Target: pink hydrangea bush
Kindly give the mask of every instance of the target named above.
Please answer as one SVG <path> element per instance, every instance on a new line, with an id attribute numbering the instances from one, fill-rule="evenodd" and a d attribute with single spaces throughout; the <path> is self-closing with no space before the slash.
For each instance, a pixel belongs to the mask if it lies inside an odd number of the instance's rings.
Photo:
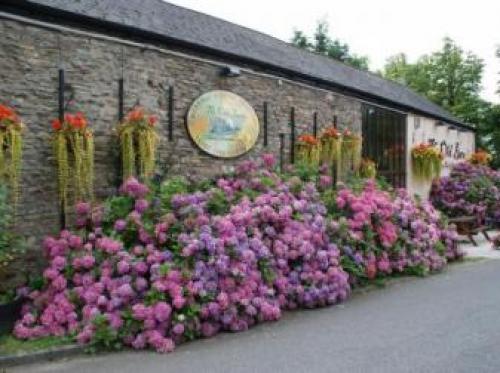
<path id="1" fill-rule="evenodd" d="M 500 226 L 500 171 L 491 169 L 488 166 L 473 164 L 469 162 L 461 162 L 454 165 L 451 170 L 449 176 L 439 178 L 434 180 L 432 186 L 430 194 L 430 199 L 434 206 L 450 217 L 473 216 L 477 217 L 480 225 L 486 223 L 496 226 Z"/>
<path id="2" fill-rule="evenodd" d="M 79 343 L 112 347 L 130 346 L 136 349 L 151 347 L 160 352 L 169 352 L 179 343 L 199 337 L 209 337 L 222 330 L 240 331 L 260 322 L 280 319 L 282 310 L 303 307 L 318 307 L 344 300 L 350 292 L 347 273 L 340 268 L 340 250 L 327 238 L 326 211 L 313 184 L 304 185 L 297 179 L 285 181 L 272 172 L 273 159 L 266 155 L 261 168 L 253 162 L 242 162 L 234 175 L 218 179 L 213 187 L 205 191 L 171 194 L 168 186 L 166 201 L 135 180 L 128 180 L 121 189 L 121 196 L 112 198 L 100 209 L 91 212 L 90 206 L 82 204 L 77 206 L 79 232 L 62 231 L 58 237 L 45 239 L 44 246 L 49 265 L 44 272 L 45 285 L 42 290 L 29 292 L 29 301 L 24 305 L 22 318 L 15 327 L 15 335 L 23 340 L 51 335 L 73 335 Z"/>
<path id="3" fill-rule="evenodd" d="M 364 279 L 372 279 L 379 275 L 385 276 L 395 273 L 423 274 L 441 269 L 450 260 L 458 259 L 463 255 L 458 248 L 458 239 L 456 231 L 443 222 L 439 214 L 430 203 L 414 201 L 403 188 L 393 193 L 379 189 L 373 180 L 368 180 L 358 194 L 349 188 L 343 188 L 336 195 L 334 202 L 330 206 L 330 211 L 334 219 L 330 225 L 331 240 L 342 240 L 342 265 L 351 275 L 351 282 L 358 282 Z"/>
<path id="4" fill-rule="evenodd" d="M 160 352 L 171 352 L 177 344 L 196 338 L 213 336 L 221 331 L 241 331 L 261 322 L 278 320 L 284 310 L 320 307 L 343 301 L 349 296 L 352 284 L 381 275 L 402 272 L 437 270 L 460 255 L 456 245 L 456 233 L 444 226 L 430 204 L 414 202 L 403 190 L 393 194 L 381 190 L 369 181 L 358 193 L 346 187 L 332 194 L 332 179 L 305 169 L 280 176 L 274 172 L 275 158 L 265 154 L 260 163 L 244 161 L 230 174 L 212 181 L 191 185 L 180 178 L 169 180 L 151 189 L 134 179 L 128 180 L 120 190 L 120 195 L 107 200 L 103 206 L 95 209 L 84 203 L 77 205 L 77 231 L 63 231 L 56 237 L 48 237 L 43 244 L 48 263 L 43 275 L 45 283 L 41 290 L 28 290 L 29 301 L 23 306 L 23 317 L 16 323 L 15 334 L 18 338 L 30 339 L 53 335 L 74 337 L 79 343 L 110 348 L 127 346 L 137 349 L 152 348 Z"/>

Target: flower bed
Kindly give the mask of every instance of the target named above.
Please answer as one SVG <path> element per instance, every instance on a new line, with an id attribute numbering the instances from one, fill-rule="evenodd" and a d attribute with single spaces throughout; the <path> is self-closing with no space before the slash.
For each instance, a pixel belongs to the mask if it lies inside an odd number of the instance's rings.
<path id="1" fill-rule="evenodd" d="M 476 216 L 480 220 L 487 220 L 493 224 L 500 224 L 500 172 L 483 165 L 473 164 L 466 162 L 461 162 L 453 167 L 448 177 L 443 177 L 434 181 L 431 191 L 430 198 L 434 205 L 450 217 L 471 216 Z"/>
<path id="2" fill-rule="evenodd" d="M 342 249 L 343 266 L 351 275 L 351 281 L 362 281 L 372 279 L 378 275 L 385 276 L 394 273 L 402 273 L 422 275 L 442 268 L 448 260 L 459 259 L 462 255 L 457 246 L 457 234 L 454 229 L 447 227 L 431 204 L 426 202 L 420 203 L 413 200 L 404 189 L 400 190 L 393 195 L 376 187 L 375 181 L 371 180 L 365 183 L 358 194 L 348 188 L 341 189 L 332 203 L 329 204 L 329 210 L 334 218 L 330 226 L 331 239 L 336 241 Z"/>
<path id="3" fill-rule="evenodd" d="M 401 191 L 396 195 L 377 189 L 371 180 L 358 193 L 346 188 L 336 193 L 329 189 L 330 179 L 324 176 L 318 178 L 322 192 L 313 183 L 292 175 L 281 176 L 273 172 L 274 158 L 265 154 L 260 165 L 250 161 L 242 162 L 234 174 L 221 177 L 215 181 L 192 185 L 179 178 L 149 188 L 130 178 L 122 187 L 120 196 L 110 198 L 102 208 L 92 211 L 87 203 L 77 205 L 79 231 L 62 231 L 59 236 L 45 239 L 44 247 L 50 263 L 44 274 L 45 283 L 40 290 L 24 289 L 31 300 L 24 306 L 22 319 L 16 325 L 15 334 L 18 338 L 31 339 L 52 335 L 56 336 L 73 335 L 79 342 L 109 348 L 128 346 L 138 349 L 151 347 L 160 352 L 170 352 L 176 344 L 200 337 L 209 337 L 221 331 L 242 331 L 257 323 L 279 319 L 283 310 L 324 306 L 346 300 L 353 284 L 395 271 L 421 273 L 442 268 L 447 260 L 459 257 L 454 232 L 442 225 L 435 210 L 428 204 L 417 204 Z"/>

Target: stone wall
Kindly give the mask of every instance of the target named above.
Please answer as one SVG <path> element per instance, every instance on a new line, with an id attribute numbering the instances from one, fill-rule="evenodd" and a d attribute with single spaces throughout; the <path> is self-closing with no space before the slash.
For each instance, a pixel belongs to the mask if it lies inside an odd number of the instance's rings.
<path id="1" fill-rule="evenodd" d="M 66 94 L 73 92 L 74 104 L 67 110 L 85 112 L 96 136 L 96 198 L 102 199 L 115 191 L 117 176 L 116 150 L 117 140 L 114 131 L 118 114 L 117 82 L 121 75 L 121 55 L 124 54 L 125 108 L 130 109 L 134 104 L 139 103 L 160 116 L 161 145 L 158 168 L 168 175 L 187 174 L 193 176 L 214 175 L 233 165 L 237 160 L 220 160 L 207 155 L 197 149 L 190 139 L 185 128 L 184 118 L 192 101 L 204 92 L 215 89 L 225 89 L 240 95 L 254 107 L 262 125 L 263 103 L 269 102 L 268 147 L 264 149 L 262 131 L 256 147 L 239 159 L 253 157 L 263 152 L 279 153 L 279 132 L 289 133 L 289 116 L 292 105 L 296 108 L 297 135 L 304 131 L 312 132 L 313 112 L 317 111 L 319 128 L 330 125 L 334 114 L 338 116 L 340 129 L 346 126 L 359 133 L 361 126 L 361 105 L 358 101 L 307 85 L 266 75 L 262 72 L 243 70 L 241 76 L 236 78 L 220 78 L 219 73 L 223 64 L 147 48 L 142 48 L 96 37 L 68 32 L 63 33 L 9 20 L 0 20 L 0 101 L 16 108 L 26 124 L 21 202 L 19 207 L 16 228 L 24 234 L 37 238 L 57 231 L 59 227 L 56 170 L 50 143 L 50 120 L 57 117 L 57 72 L 60 61 L 59 45 L 62 51 L 62 63 L 66 72 Z M 167 89 L 170 84 L 175 87 L 175 119 L 172 142 L 167 141 Z M 288 135 L 285 148 L 289 150 Z"/>

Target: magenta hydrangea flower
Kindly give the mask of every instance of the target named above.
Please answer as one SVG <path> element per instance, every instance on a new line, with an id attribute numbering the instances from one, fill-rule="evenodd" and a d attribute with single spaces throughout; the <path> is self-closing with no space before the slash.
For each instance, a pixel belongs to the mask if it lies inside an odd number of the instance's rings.
<path id="1" fill-rule="evenodd" d="M 84 202 L 80 202 L 76 204 L 75 210 L 77 215 L 82 216 L 86 216 L 90 213 L 91 209 L 91 207 L 90 203 Z"/>
<path id="2" fill-rule="evenodd" d="M 122 219 L 118 219 L 114 224 L 114 229 L 118 232 L 122 232 L 126 229 L 127 225 L 127 224 L 126 220 Z"/>

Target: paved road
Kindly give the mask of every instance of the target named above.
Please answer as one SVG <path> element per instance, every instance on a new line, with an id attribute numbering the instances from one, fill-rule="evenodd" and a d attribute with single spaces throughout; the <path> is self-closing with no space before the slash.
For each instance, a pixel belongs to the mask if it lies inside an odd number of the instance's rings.
<path id="1" fill-rule="evenodd" d="M 442 274 L 422 279 L 407 279 L 393 283 L 387 287 L 356 295 L 343 305 L 325 309 L 288 313 L 280 322 L 262 325 L 244 333 L 220 335 L 214 338 L 190 343 L 180 347 L 172 354 L 166 355 L 144 352 L 130 352 L 80 358 L 31 366 L 18 367 L 7 372 L 63 372 L 80 373 L 117 372 L 122 373 L 173 372 L 177 373 L 190 372 L 309 372 L 398 372 L 462 372 L 466 373 L 500 372 L 500 259 L 454 265 Z"/>

